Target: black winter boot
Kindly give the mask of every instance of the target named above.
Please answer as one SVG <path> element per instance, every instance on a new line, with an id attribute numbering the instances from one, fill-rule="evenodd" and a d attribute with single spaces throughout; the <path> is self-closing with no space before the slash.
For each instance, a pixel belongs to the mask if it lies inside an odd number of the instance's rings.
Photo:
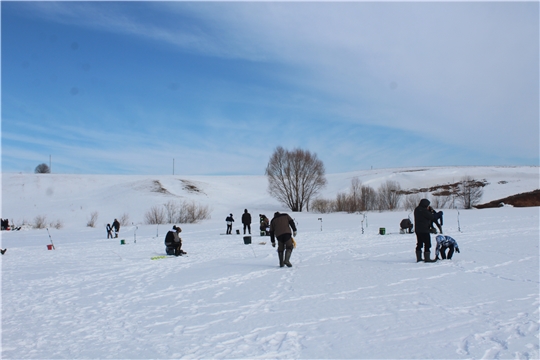
<path id="1" fill-rule="evenodd" d="M 284 264 L 288 267 L 292 267 L 292 265 L 289 260 L 290 260 L 291 254 L 292 254 L 292 250 L 288 249 L 285 251 L 285 255 Z"/>
<path id="2" fill-rule="evenodd" d="M 280 267 L 284 267 L 284 257 L 283 252 L 278 252 L 279 261 Z"/>
<path id="3" fill-rule="evenodd" d="M 430 257 L 430 252 L 428 251 L 426 252 L 424 252 L 424 262 L 435 262 L 438 260 L 434 259 L 436 260 L 431 260 Z"/>
<path id="4" fill-rule="evenodd" d="M 417 262 L 419 262 L 423 261 L 422 256 L 422 252 L 421 250 L 417 250 L 416 252 L 416 256 Z"/>

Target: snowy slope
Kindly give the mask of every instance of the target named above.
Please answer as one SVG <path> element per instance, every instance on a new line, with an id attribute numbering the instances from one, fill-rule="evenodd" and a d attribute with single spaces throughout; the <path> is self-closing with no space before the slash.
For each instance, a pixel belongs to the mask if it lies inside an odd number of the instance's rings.
<path id="1" fill-rule="evenodd" d="M 66 227 L 85 227 L 93 211 L 98 213 L 98 225 L 102 227 L 125 214 L 129 215 L 130 223 L 143 224 L 146 212 L 153 206 L 160 206 L 169 201 L 194 201 L 211 209 L 213 218 L 224 218 L 231 212 L 239 218 L 245 207 L 256 216 L 261 212 L 270 215 L 276 210 L 287 210 L 267 193 L 267 181 L 265 176 L 180 176 L 164 175 L 152 176 L 33 174 L 2 174 L 2 218 L 8 218 L 16 224 L 33 223 L 36 216 L 45 216 L 49 222 L 60 221 Z M 465 175 L 490 183 L 484 189 L 482 203 L 539 188 L 539 167 L 442 167 L 438 168 L 379 169 L 327 175 L 328 185 L 320 195 L 333 200 L 338 192 L 348 191 L 353 177 L 358 177 L 363 183 L 376 189 L 387 180 L 397 181 L 403 189 L 422 188 L 458 182 Z"/>
<path id="2" fill-rule="evenodd" d="M 254 224 L 252 244 L 245 245 L 240 235 L 224 236 L 226 215 L 233 211 L 238 221 L 244 208 L 248 208 L 256 221 L 259 211 L 271 216 L 275 210 L 285 210 L 266 194 L 265 177 L 122 176 L 34 175 L 2 174 L 2 213 L 16 221 L 45 213 L 50 220 L 62 219 L 63 229 L 48 229 L 57 250 L 46 250 L 50 240 L 47 230 L 28 229 L 1 233 L 6 254 L 0 257 L 2 264 L 2 358 L 62 359 L 105 358 L 219 358 L 490 359 L 539 359 L 539 208 L 502 208 L 479 210 L 445 210 L 445 233 L 456 238 L 462 251 L 451 259 L 430 264 L 414 262 L 415 235 L 398 233 L 398 222 L 410 214 L 404 211 L 360 214 L 329 214 L 293 213 L 299 230 L 292 268 L 278 268 L 276 252 Z M 329 175 L 325 196 L 334 197 L 334 191 L 345 191 L 354 175 L 374 187 L 392 177 L 404 188 L 431 186 L 469 175 L 487 180 L 483 202 L 538 188 L 538 168 L 474 168 L 431 168 L 420 171 L 393 169 Z M 193 200 L 211 206 L 212 218 L 197 224 L 181 224 L 186 257 L 150 260 L 164 253 L 163 238 L 170 225 L 142 225 L 144 213 L 152 206 L 164 203 L 172 198 Z M 107 240 L 102 225 L 127 212 L 134 224 L 121 228 L 120 238 Z M 99 211 L 99 227 L 85 227 L 90 212 Z M 389 235 L 378 235 L 379 227 L 385 227 Z M 164 188 L 170 195 L 155 191 Z"/>

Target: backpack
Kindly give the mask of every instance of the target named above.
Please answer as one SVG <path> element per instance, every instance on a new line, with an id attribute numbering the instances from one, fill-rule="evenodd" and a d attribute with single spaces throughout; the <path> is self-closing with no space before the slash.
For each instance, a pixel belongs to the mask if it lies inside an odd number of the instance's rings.
<path id="1" fill-rule="evenodd" d="M 169 246 L 174 244 L 174 235 L 173 231 L 168 231 L 165 238 L 165 245 Z"/>

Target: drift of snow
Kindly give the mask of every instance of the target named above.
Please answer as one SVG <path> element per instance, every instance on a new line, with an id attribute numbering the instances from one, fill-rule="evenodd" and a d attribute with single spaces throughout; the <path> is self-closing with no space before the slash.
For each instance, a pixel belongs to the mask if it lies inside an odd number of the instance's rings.
<path id="1" fill-rule="evenodd" d="M 269 237 L 259 235 L 258 214 L 266 214 L 270 219 L 275 211 L 287 211 L 267 194 L 264 176 L 146 176 L 2 174 L 2 215 L 18 222 L 31 222 L 35 216 L 46 215 L 49 222 L 59 220 L 65 225 L 60 229 L 34 229 L 2 232 L 2 247 L 8 249 L 2 260 L 2 358 L 132 358 L 354 358 L 493 359 L 498 358 L 539 359 L 539 208 L 504 207 L 480 210 L 444 209 L 444 232 L 456 239 L 462 252 L 437 263 L 415 263 L 415 234 L 399 234 L 399 221 L 413 215 L 407 211 L 320 214 L 288 212 L 298 224 L 297 246 L 292 255 L 293 268 L 280 268 Z M 417 188 L 458 181 L 464 175 L 487 179 L 483 202 L 538 188 L 538 167 L 501 168 L 497 167 L 382 170 L 328 175 L 327 198 L 347 189 L 353 175 L 375 188 L 388 179 L 398 181 L 403 188 Z M 152 206 L 165 204 L 169 199 L 194 201 L 212 207 L 212 218 L 196 224 L 179 224 L 187 256 L 151 259 L 165 254 L 163 238 L 172 225 L 143 225 L 144 215 Z M 225 217 L 232 212 L 236 219 L 234 230 L 241 230 L 240 215 L 247 208 L 253 217 L 251 244 L 244 244 L 243 235 L 225 235 Z M 122 227 L 118 239 L 106 239 L 105 224 L 127 213 L 134 224 Z M 90 214 L 99 211 L 98 228 L 85 227 Z M 57 250 L 46 250 L 51 238 Z M 382 226 L 388 235 L 378 235 Z M 156 180 L 163 191 L 156 191 Z"/>

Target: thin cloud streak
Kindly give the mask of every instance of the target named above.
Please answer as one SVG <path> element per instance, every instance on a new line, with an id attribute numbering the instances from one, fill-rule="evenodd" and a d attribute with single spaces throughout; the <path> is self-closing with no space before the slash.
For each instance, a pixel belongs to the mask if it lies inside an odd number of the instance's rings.
<path id="1" fill-rule="evenodd" d="M 122 3 L 33 3 L 26 5 L 45 19 L 64 24 L 133 37 L 145 44 L 154 43 L 171 50 L 229 64 L 237 60 L 245 63 L 239 75 L 250 79 L 249 66 L 261 83 L 240 80 L 226 69 L 212 68 L 218 76 L 205 73 L 204 88 L 186 87 L 185 92 L 200 95 L 199 106 L 193 114 L 182 113 L 186 106 L 141 101 L 129 92 L 118 94 L 119 110 L 85 108 L 79 124 L 89 113 L 121 129 L 122 137 L 130 141 L 114 148 L 119 139 L 114 134 L 98 130 L 98 124 L 55 126 L 49 129 L 38 129 L 22 137 L 11 131 L 3 132 L 2 139 L 12 148 L 11 142 L 30 143 L 63 151 L 68 148 L 83 159 L 93 159 L 115 152 L 101 167 L 137 172 L 137 158 L 142 171 L 157 171 L 177 152 L 191 159 L 184 168 L 195 174 L 233 172 L 260 172 L 275 146 L 305 147 L 327 157 L 332 171 L 355 170 L 371 161 L 390 166 L 412 161 L 411 165 L 447 164 L 470 165 L 469 161 L 491 162 L 511 160 L 538 162 L 538 18 L 530 18 L 538 12 L 538 4 L 428 3 L 142 3 L 126 5 Z M 54 119 L 60 112 L 70 118 L 70 111 L 58 105 L 46 118 Z M 182 85 L 181 74 L 162 86 Z M 95 100 L 89 90 L 78 97 Z M 93 169 L 79 163 L 79 169 Z M 133 122 L 129 129 L 120 125 Z M 359 138 L 350 139 L 352 132 Z M 138 11 L 146 11 L 144 18 Z"/>

